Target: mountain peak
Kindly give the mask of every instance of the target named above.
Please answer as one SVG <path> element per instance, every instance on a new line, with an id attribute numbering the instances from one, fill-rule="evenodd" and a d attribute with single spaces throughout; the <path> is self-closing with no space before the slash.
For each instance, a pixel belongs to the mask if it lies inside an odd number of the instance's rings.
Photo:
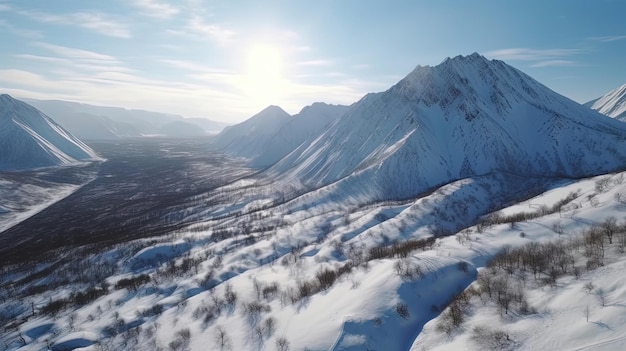
<path id="1" fill-rule="evenodd" d="M 477 114 L 484 108 L 479 105 L 488 106 L 498 114 L 505 113 L 510 107 L 515 105 L 515 101 L 532 101 L 538 99 L 552 99 L 543 93 L 547 88 L 525 74 L 499 60 L 490 60 L 475 52 L 466 56 L 458 56 L 446 59 L 436 66 L 418 66 L 392 89 L 398 91 L 411 101 L 420 102 L 427 107 L 438 105 L 446 115 L 459 108 L 465 111 L 473 110 L 467 113 L 473 116 Z"/>
<path id="2" fill-rule="evenodd" d="M 270 105 L 264 109 L 256 115 L 269 113 L 289 114 L 285 111 L 280 106 L 274 105 Z"/>
<path id="3" fill-rule="evenodd" d="M 32 106 L 22 101 L 13 98 L 3 93 L 0 97 L 0 135 L 0 170 L 23 169 L 72 164 L 84 160 L 94 160 L 98 158 L 95 152 L 60 126 L 47 116 Z"/>
<path id="4" fill-rule="evenodd" d="M 7 94 L 0 94 L 0 101 L 4 103 L 13 102 L 14 102 L 17 100 Z"/>
<path id="5" fill-rule="evenodd" d="M 452 62 L 462 63 L 483 62 L 489 62 L 490 60 L 476 52 L 475 52 L 468 55 L 459 55 L 452 57 L 447 57 L 438 65 L 436 67 L 451 63 Z"/>
<path id="6" fill-rule="evenodd" d="M 623 121 L 626 121 L 626 83 L 618 88 L 614 89 L 605 95 L 587 104 L 586 105 L 595 110 L 610 117 Z"/>

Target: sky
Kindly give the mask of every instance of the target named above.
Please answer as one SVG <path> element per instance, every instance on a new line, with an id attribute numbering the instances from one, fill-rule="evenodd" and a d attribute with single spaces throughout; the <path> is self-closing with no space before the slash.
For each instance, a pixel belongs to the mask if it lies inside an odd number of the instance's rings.
<path id="1" fill-rule="evenodd" d="M 20 98 L 57 99 L 170 113 L 231 123 L 241 122 L 269 105 L 279 105 L 292 115 L 316 101 L 338 104 L 351 104 L 367 93 L 386 90 L 419 65 L 437 65 L 446 58 L 477 52 L 491 59 L 499 59 L 523 71 L 557 92 L 581 103 L 603 95 L 626 82 L 626 0 L 527 0 L 523 1 L 401 0 L 394 1 L 354 0 L 281 1 L 121 0 L 95 1 L 73 0 L 0 0 L 0 92 Z"/>

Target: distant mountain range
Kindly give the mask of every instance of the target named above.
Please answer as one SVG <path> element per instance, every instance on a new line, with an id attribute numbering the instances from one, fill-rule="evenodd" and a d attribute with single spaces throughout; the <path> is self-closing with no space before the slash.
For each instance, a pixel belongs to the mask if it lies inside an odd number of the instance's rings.
<path id="1" fill-rule="evenodd" d="M 18 170 L 53 166 L 68 165 L 89 160 L 97 160 L 98 157 L 94 151 L 50 118 L 32 106 L 22 101 L 15 99 L 3 93 L 0 97 L 0 170 Z"/>
<path id="2" fill-rule="evenodd" d="M 128 137 L 137 137 L 155 135 L 170 137 L 191 137 L 215 134 L 222 130 L 227 124 L 202 118 L 186 118 L 176 115 L 139 110 L 131 110 L 115 107 L 98 106 L 80 103 L 56 100 L 45 100 L 23 99 L 27 102 L 44 112 L 69 131 L 81 139 L 114 139 Z"/>
<path id="3" fill-rule="evenodd" d="M 585 105 L 593 109 L 610 117 L 626 122 L 626 83 L 601 97 L 586 103 Z"/>

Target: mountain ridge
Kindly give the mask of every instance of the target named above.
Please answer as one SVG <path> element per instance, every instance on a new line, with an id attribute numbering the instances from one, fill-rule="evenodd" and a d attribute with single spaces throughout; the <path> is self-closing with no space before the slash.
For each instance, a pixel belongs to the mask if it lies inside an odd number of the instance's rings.
<path id="1" fill-rule="evenodd" d="M 588 102 L 584 105 L 601 113 L 618 120 L 626 122 L 626 84 L 614 89 L 603 96 Z"/>
<path id="2" fill-rule="evenodd" d="M 280 127 L 293 117 L 278 106 L 271 105 L 239 124 L 227 127 L 214 138 L 211 143 L 214 147 L 222 150 L 232 155 L 251 159 L 259 155 L 263 147 Z"/>
<path id="3" fill-rule="evenodd" d="M 61 125 L 78 137 L 85 139 L 115 139 L 131 137 L 140 137 L 148 135 L 158 135 L 169 136 L 168 125 L 174 122 L 184 122 L 186 127 L 179 123 L 173 125 L 183 128 L 173 128 L 171 137 L 190 137 L 206 134 L 214 134 L 224 128 L 225 124 L 207 119 L 193 118 L 187 118 L 177 115 L 151 111 L 109 106 L 103 106 L 60 100 L 49 100 L 25 99 L 25 101 L 39 109 L 54 119 Z M 195 127 L 195 131 L 188 127 Z"/>
<path id="4" fill-rule="evenodd" d="M 369 178 L 372 191 L 380 190 L 384 197 L 400 198 L 413 196 L 443 183 L 470 176 L 504 171 L 526 175 L 544 175 L 577 177 L 611 171 L 626 164 L 625 128 L 621 123 L 589 110 L 549 89 L 527 75 L 501 61 L 487 59 L 475 53 L 446 59 L 436 66 L 418 66 L 404 78 L 385 92 L 366 95 L 329 129 L 293 152 L 269 169 L 270 174 L 303 184 L 306 188 L 317 188 L 336 182 L 346 182 L 348 175 Z"/>
<path id="5" fill-rule="evenodd" d="M 336 105 L 320 102 L 316 102 L 303 108 L 296 114 L 292 116 L 277 106 L 271 105 L 243 122 L 226 128 L 213 140 L 213 146 L 234 156 L 247 158 L 249 167 L 264 168 L 272 165 L 277 162 L 299 146 L 309 138 L 315 136 L 345 113 L 349 107 L 342 105 Z M 262 129 L 261 134 L 256 130 Z"/>
<path id="6" fill-rule="evenodd" d="M 280 127 L 273 136 L 265 144 L 262 152 L 253 159 L 249 164 L 254 167 L 260 167 L 269 166 L 277 162 L 303 143 L 310 137 L 314 137 L 336 120 L 348 110 L 348 106 L 327 104 L 322 102 L 317 102 L 310 105 L 306 106 Z"/>
<path id="7" fill-rule="evenodd" d="M 0 102 L 0 170 L 17 170 L 52 166 L 67 165 L 90 160 L 100 160 L 93 150 L 50 118 L 32 106 L 22 101 L 13 98 L 6 94 L 1 94 Z"/>

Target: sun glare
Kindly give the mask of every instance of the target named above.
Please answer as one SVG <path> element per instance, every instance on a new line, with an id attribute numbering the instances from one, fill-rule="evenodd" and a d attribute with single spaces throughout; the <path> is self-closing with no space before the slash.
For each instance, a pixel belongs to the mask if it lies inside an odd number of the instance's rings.
<path id="1" fill-rule="evenodd" d="M 255 105 L 263 106 L 273 104 L 279 104 L 279 100 L 284 97 L 287 92 L 286 85 L 286 80 L 284 76 L 284 63 L 282 53 L 280 49 L 274 46 L 266 44 L 255 44 L 248 50 L 243 86 L 248 96 Z"/>

